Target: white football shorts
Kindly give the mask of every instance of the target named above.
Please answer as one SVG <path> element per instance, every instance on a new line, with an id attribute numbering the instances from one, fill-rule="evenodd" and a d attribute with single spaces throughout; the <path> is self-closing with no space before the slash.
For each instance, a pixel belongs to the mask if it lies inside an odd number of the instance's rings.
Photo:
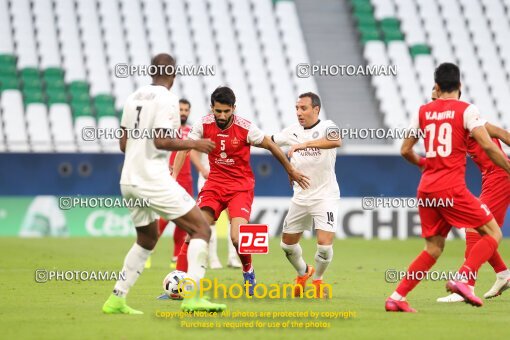
<path id="1" fill-rule="evenodd" d="M 292 201 L 283 226 L 283 233 L 294 234 L 303 232 L 312 228 L 332 232 L 336 232 L 338 215 L 339 199 L 326 199 L 322 200 L 315 200 L 308 205 L 302 205 Z"/>
<path id="2" fill-rule="evenodd" d="M 167 220 L 173 220 L 182 216 L 189 212 L 196 204 L 193 198 L 175 181 L 167 181 L 164 185 L 144 187 L 128 185 L 121 185 L 121 192 L 124 199 L 146 199 L 149 203 L 147 207 L 129 207 L 131 217 L 135 227 L 145 226 L 156 220 L 159 216 Z"/>

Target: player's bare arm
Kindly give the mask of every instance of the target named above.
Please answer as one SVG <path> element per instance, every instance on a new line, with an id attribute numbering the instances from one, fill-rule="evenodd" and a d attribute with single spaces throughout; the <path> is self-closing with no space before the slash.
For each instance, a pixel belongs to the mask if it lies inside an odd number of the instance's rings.
<path id="1" fill-rule="evenodd" d="M 487 130 L 484 126 L 480 126 L 473 129 L 471 133 L 473 137 L 486 153 L 489 157 L 494 163 L 502 168 L 510 175 L 510 163 L 503 153 L 491 139 Z"/>
<path id="2" fill-rule="evenodd" d="M 418 142 L 418 138 L 414 137 L 409 137 L 405 138 L 402 144 L 400 153 L 402 157 L 406 159 L 409 162 L 417 166 L 422 170 L 424 165 L 422 159 L 422 157 L 415 152 L 413 148 L 416 143 Z"/>
<path id="3" fill-rule="evenodd" d="M 154 140 L 155 147 L 162 150 L 172 151 L 189 150 L 193 149 L 201 152 L 208 153 L 215 148 L 215 143 L 208 139 L 190 140 L 185 140 L 174 138 L 157 137 Z"/>
<path id="4" fill-rule="evenodd" d="M 200 154 L 198 151 L 192 150 L 190 152 L 190 159 L 192 163 L 200 174 L 206 179 L 208 178 L 209 172 L 202 164 L 200 160 Z"/>
<path id="5" fill-rule="evenodd" d="M 121 138 L 119 140 L 120 149 L 124 154 L 126 149 L 127 139 L 126 128 L 121 126 L 122 132 L 123 132 Z"/>
<path id="6" fill-rule="evenodd" d="M 292 155 L 295 151 L 304 150 L 308 148 L 329 149 L 338 148 L 342 146 L 342 142 L 341 139 L 335 140 L 330 140 L 326 138 L 322 138 L 320 139 L 314 140 L 303 143 L 292 145 L 288 152 L 288 157 L 292 157 Z"/>
<path id="7" fill-rule="evenodd" d="M 500 140 L 507 145 L 510 146 L 510 131 L 508 131 L 498 126 L 494 125 L 490 123 L 485 123 L 485 127 L 490 136 L 490 137 L 499 139 Z"/>
<path id="8" fill-rule="evenodd" d="M 265 136 L 260 144 L 254 146 L 262 148 L 269 150 L 272 154 L 282 165 L 285 169 L 289 176 L 292 181 L 296 181 L 303 189 L 307 189 L 310 183 L 310 179 L 306 176 L 297 170 L 291 165 L 289 161 L 285 155 L 277 145 L 272 141 L 270 137 Z"/>

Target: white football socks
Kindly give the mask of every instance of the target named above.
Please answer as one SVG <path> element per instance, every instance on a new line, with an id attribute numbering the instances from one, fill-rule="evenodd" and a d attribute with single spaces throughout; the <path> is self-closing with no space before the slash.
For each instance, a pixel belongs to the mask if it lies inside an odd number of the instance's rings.
<path id="1" fill-rule="evenodd" d="M 238 256 L 237 251 L 232 242 L 231 234 L 229 232 L 229 238 L 227 244 L 228 242 L 228 258 L 230 259 L 234 259 L 234 260 L 238 259 Z"/>
<path id="2" fill-rule="evenodd" d="M 186 286 L 186 289 L 198 288 L 200 281 L 205 275 L 206 268 L 208 255 L 208 244 L 205 240 L 201 239 L 194 238 L 190 240 L 188 248 L 187 256 L 188 264 L 188 277 L 196 282 L 196 287 L 189 287 L 189 285 Z"/>
<path id="3" fill-rule="evenodd" d="M 116 283 L 114 289 L 114 294 L 120 297 L 125 297 L 130 289 L 134 284 L 138 278 L 141 273 L 143 272 L 144 266 L 151 253 L 151 250 L 148 250 L 135 243 L 128 252 L 125 258 L 124 263 L 122 270 L 123 275 L 124 279 L 121 277 Z"/>
<path id="4" fill-rule="evenodd" d="M 209 257 L 210 261 L 218 258 L 217 249 L 217 238 L 216 227 L 215 225 L 211 225 L 210 227 L 211 231 L 211 235 L 209 243 Z"/>
<path id="5" fill-rule="evenodd" d="M 333 256 L 333 245 L 317 245 L 317 250 L 315 256 L 315 262 L 316 266 L 315 268 L 315 272 L 313 276 L 313 280 L 322 280 L 324 272 L 325 272 L 329 264 L 332 260 Z"/>
<path id="6" fill-rule="evenodd" d="M 280 245 L 289 261 L 296 270 L 299 276 L 303 276 L 306 272 L 307 266 L 302 256 L 302 249 L 299 243 L 292 245 L 285 244 L 283 241 L 280 244 Z"/>

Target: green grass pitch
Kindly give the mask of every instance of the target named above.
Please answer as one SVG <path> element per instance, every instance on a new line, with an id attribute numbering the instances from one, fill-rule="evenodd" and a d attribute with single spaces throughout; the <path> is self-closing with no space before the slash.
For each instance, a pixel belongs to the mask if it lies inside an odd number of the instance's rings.
<path id="1" fill-rule="evenodd" d="M 162 292 L 161 281 L 170 270 L 168 264 L 170 241 L 167 237 L 159 243 L 153 256 L 152 268 L 144 272 L 128 296 L 128 304 L 145 312 L 143 316 L 117 315 L 102 315 L 101 306 L 111 291 L 114 282 L 85 281 L 79 282 L 55 281 L 44 283 L 35 283 L 35 269 L 60 270 L 120 270 L 123 259 L 134 239 L 126 238 L 19 239 L 3 237 L 0 241 L 0 254 L 2 261 L 0 268 L 0 328 L 3 339 L 56 339 L 60 338 L 117 339 L 202 339 L 213 336 L 219 339 L 264 339 L 301 338 L 305 336 L 316 336 L 323 339 L 390 338 L 488 338 L 505 335 L 509 319 L 510 293 L 488 301 L 480 309 L 463 304 L 439 304 L 434 301 L 437 297 L 445 295 L 444 282 L 422 282 L 408 297 L 417 314 L 389 313 L 384 312 L 384 301 L 397 285 L 385 282 L 384 273 L 388 268 L 405 269 L 409 263 L 423 248 L 423 240 L 392 241 L 340 240 L 335 243 L 334 258 L 324 280 L 333 285 L 333 299 L 325 301 L 291 299 L 279 300 L 260 300 L 234 299 L 218 300 L 228 304 L 229 311 L 356 311 L 356 317 L 350 319 L 324 320 L 332 324 L 328 329 L 184 329 L 178 320 L 156 318 L 155 311 L 179 311 L 180 302 L 173 301 L 159 301 L 154 298 Z M 254 262 L 258 283 L 289 283 L 296 276 L 279 247 L 279 240 L 273 239 L 270 243 L 270 253 L 266 255 L 254 255 Z M 445 252 L 434 269 L 439 270 L 456 270 L 463 260 L 464 242 L 457 240 L 447 243 Z M 226 269 L 207 271 L 207 277 L 214 278 L 225 284 L 240 283 L 242 278 L 240 270 Z M 493 284 L 494 275 L 490 267 L 486 264 L 481 271 L 476 294 L 480 296 Z M 315 250 L 313 239 L 302 242 L 306 262 L 312 263 Z M 500 247 L 503 257 L 510 259 L 510 240 L 505 240 Z M 219 239 L 220 259 L 226 264 L 226 240 Z"/>

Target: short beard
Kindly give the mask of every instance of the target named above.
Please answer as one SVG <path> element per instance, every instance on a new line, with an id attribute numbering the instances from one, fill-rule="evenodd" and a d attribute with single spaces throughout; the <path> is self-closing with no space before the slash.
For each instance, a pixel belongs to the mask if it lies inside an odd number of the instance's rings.
<path id="1" fill-rule="evenodd" d="M 233 118 L 233 114 L 225 123 L 221 123 L 215 118 L 216 123 L 219 128 L 222 129 L 226 128 L 230 123 Z"/>
<path id="2" fill-rule="evenodd" d="M 188 117 L 184 116 L 180 116 L 181 125 L 185 125 L 187 121 Z"/>

